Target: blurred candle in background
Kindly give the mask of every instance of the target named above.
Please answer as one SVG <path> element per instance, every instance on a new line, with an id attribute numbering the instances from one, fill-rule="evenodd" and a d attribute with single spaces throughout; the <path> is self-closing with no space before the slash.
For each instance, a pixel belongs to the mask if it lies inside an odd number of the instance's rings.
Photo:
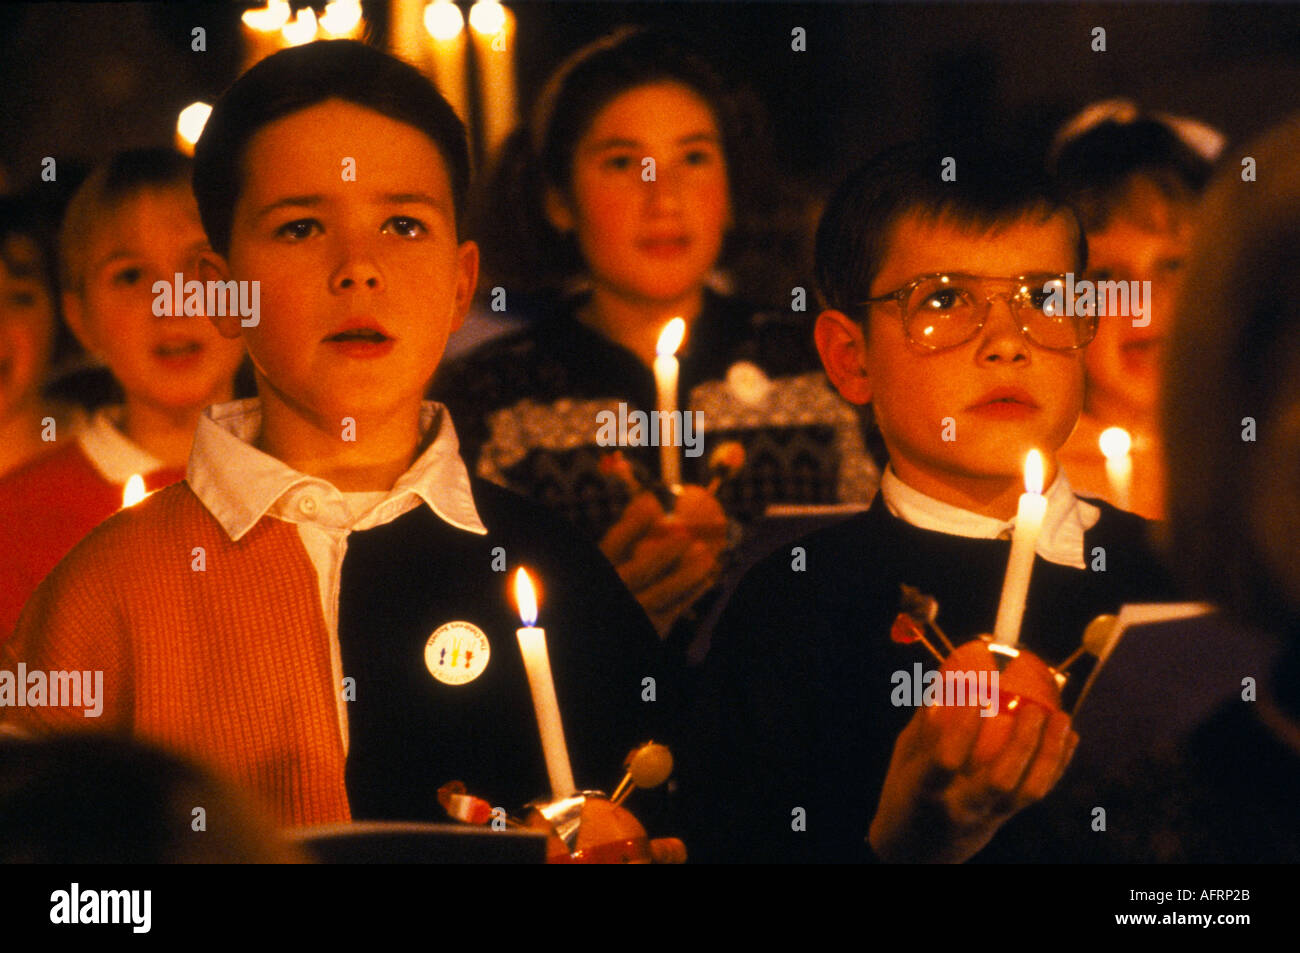
<path id="1" fill-rule="evenodd" d="M 364 33 L 364 27 L 360 0 L 332 0 L 326 4 L 318 23 L 321 31 L 329 39 L 360 39 Z"/>
<path id="2" fill-rule="evenodd" d="M 514 46 L 516 29 L 514 15 L 496 0 L 477 0 L 470 9 L 469 20 L 472 33 L 479 84 L 480 103 L 482 111 L 484 154 L 490 161 L 499 146 L 517 123 L 517 105 Z"/>
<path id="3" fill-rule="evenodd" d="M 461 120 L 469 124 L 469 92 L 467 74 L 467 45 L 464 17 L 457 5 L 449 0 L 435 0 L 424 8 L 423 22 L 432 44 L 432 71 L 437 88 L 451 104 Z"/>
<path id="4" fill-rule="evenodd" d="M 194 102 L 181 111 L 178 117 L 176 129 L 175 143 L 178 150 L 188 156 L 193 157 L 195 146 L 212 111 L 212 106 L 203 102 Z"/>
<path id="5" fill-rule="evenodd" d="M 241 16 L 245 52 L 242 69 L 246 70 L 267 56 L 279 50 L 283 44 L 280 31 L 289 22 L 292 12 L 288 0 L 269 0 L 265 7 L 248 10 Z"/>

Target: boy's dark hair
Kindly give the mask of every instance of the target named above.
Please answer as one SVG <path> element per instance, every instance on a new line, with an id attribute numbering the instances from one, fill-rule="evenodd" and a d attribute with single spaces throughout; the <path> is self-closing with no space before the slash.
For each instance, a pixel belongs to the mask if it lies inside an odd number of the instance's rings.
<path id="1" fill-rule="evenodd" d="M 213 248 L 224 256 L 229 250 L 233 211 L 243 186 L 243 157 L 251 137 L 271 122 L 333 98 L 354 104 L 416 128 L 431 139 L 447 165 L 458 231 L 470 181 L 470 162 L 464 125 L 441 94 L 415 67 L 358 41 L 332 39 L 286 49 L 266 58 L 238 78 L 216 103 L 196 147 L 193 185 L 203 225 Z"/>
<path id="2" fill-rule="evenodd" d="M 857 306 L 871 296 L 871 286 L 885 258 L 893 227 L 908 214 L 951 220 L 958 225 L 985 232 L 1027 218 L 1044 223 L 1057 214 L 1066 214 L 1076 232 L 1076 273 L 1084 271 L 1088 246 L 1074 210 L 1054 196 L 1049 181 L 1026 156 L 993 145 L 951 144 L 907 144 L 882 153 L 854 172 L 829 198 L 818 227 L 815 244 L 815 275 L 823 306 L 865 320 L 865 312 Z M 946 181 L 941 171 L 952 167 L 952 181 Z"/>
<path id="3" fill-rule="evenodd" d="M 554 71 L 540 94 L 527 122 L 504 142 L 489 176 L 480 184 L 470 229 L 481 244 L 486 287 L 497 281 L 530 293 L 563 291 L 568 281 L 583 273 L 585 266 L 574 236 L 557 233 L 544 214 L 547 186 L 570 196 L 574 154 L 578 143 L 602 110 L 621 94 L 658 81 L 685 85 L 709 106 L 721 136 L 728 175 L 734 223 L 720 258 L 740 272 L 774 271 L 770 250 L 801 223 L 787 221 L 793 202 L 782 177 L 773 174 L 764 109 L 751 93 L 730 83 L 706 56 L 685 37 L 667 30 L 625 26 L 575 51 Z M 751 267 L 751 246 L 763 246 L 762 265 Z"/>
<path id="4" fill-rule="evenodd" d="M 120 152 L 93 170 L 73 195 L 65 211 L 59 237 L 60 276 L 65 290 L 80 292 L 84 284 L 85 252 L 97 222 L 113 212 L 126 200 L 146 189 L 188 185 L 192 164 L 188 158 L 171 148 L 144 148 Z"/>
<path id="5" fill-rule="evenodd" d="M 1151 182 L 1171 202 L 1193 202 L 1205 187 L 1215 165 L 1180 137 L 1168 122 L 1147 115 L 1125 122 L 1109 119 L 1076 136 L 1058 140 L 1049 159 L 1049 167 L 1054 173 L 1059 193 L 1077 209 L 1086 229 L 1091 231 L 1105 228 L 1111 217 L 1122 206 L 1133 178 L 1139 176 Z"/>

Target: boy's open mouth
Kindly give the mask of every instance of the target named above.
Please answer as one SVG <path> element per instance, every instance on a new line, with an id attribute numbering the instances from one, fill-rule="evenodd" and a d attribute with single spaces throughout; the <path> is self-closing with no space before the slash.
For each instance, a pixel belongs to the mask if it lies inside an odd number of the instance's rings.
<path id="1" fill-rule="evenodd" d="M 377 344 L 389 341 L 391 337 L 378 327 L 371 325 L 358 325 L 351 327 L 345 328 L 325 338 L 326 342 L 351 343 L 370 343 Z"/>
<path id="2" fill-rule="evenodd" d="M 196 340 L 170 340 L 159 345 L 153 350 L 156 356 L 164 359 L 171 358 L 184 357 L 199 353 L 202 349 L 202 344 Z"/>

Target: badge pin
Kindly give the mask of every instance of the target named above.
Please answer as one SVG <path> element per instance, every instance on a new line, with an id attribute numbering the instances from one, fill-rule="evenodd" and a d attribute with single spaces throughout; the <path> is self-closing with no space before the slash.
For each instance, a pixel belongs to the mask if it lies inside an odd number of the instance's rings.
<path id="1" fill-rule="evenodd" d="M 464 621 L 452 621 L 439 626 L 426 642 L 424 657 L 426 666 L 433 677 L 444 684 L 461 685 L 473 681 L 486 669 L 490 656 L 490 646 L 485 633 L 472 623 Z"/>

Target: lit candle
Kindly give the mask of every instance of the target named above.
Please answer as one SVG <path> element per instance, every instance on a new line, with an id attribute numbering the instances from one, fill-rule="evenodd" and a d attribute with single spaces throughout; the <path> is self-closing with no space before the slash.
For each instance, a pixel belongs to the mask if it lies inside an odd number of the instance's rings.
<path id="1" fill-rule="evenodd" d="M 195 102 L 185 108 L 178 116 L 175 141 L 178 150 L 188 156 L 193 156 L 196 144 L 212 110 L 212 106 L 203 102 Z"/>
<path id="2" fill-rule="evenodd" d="M 439 90 L 451 104 L 462 121 L 469 122 L 469 94 L 467 82 L 466 43 L 463 14 L 452 0 L 436 0 L 425 8 L 423 17 L 425 29 L 432 39 L 434 80 Z"/>
<path id="3" fill-rule="evenodd" d="M 133 474 L 124 485 L 122 508 L 132 507 L 143 500 L 147 494 L 143 478 L 138 474 Z"/>
<path id="4" fill-rule="evenodd" d="M 1042 456 L 1037 450 L 1031 450 L 1027 456 L 1024 470 L 1026 492 L 1020 496 L 1009 559 L 994 630 L 994 643 L 1009 646 L 1017 644 L 1038 540 L 1048 503 L 1043 495 L 1044 467 Z"/>
<path id="5" fill-rule="evenodd" d="M 515 576 L 515 594 L 523 626 L 516 631 L 527 675 L 540 733 L 552 794 L 556 799 L 572 795 L 576 790 L 572 774 L 548 657 L 544 629 L 533 626 L 537 618 L 537 600 L 530 578 L 521 567 Z"/>
<path id="6" fill-rule="evenodd" d="M 423 70 L 426 66 L 427 49 L 422 37 L 420 29 L 423 7 L 422 0 L 390 0 L 388 12 L 388 27 L 387 31 L 390 50 L 397 57 Z"/>
<path id="7" fill-rule="evenodd" d="M 362 17 L 363 13 L 360 0 L 329 0 L 318 22 L 322 31 L 327 37 L 335 39 L 358 39 L 362 32 Z"/>
<path id="8" fill-rule="evenodd" d="M 289 46 L 298 46 L 311 42 L 315 39 L 318 29 L 318 25 L 315 11 L 310 7 L 302 7 L 294 18 L 281 27 L 281 35 L 285 43 Z"/>
<path id="9" fill-rule="evenodd" d="M 1124 510 L 1130 510 L 1130 495 L 1132 475 L 1132 462 L 1130 451 L 1132 442 L 1129 434 L 1125 429 L 1118 427 L 1111 427 L 1100 433 L 1099 446 L 1106 459 L 1106 470 L 1115 505 Z"/>
<path id="10" fill-rule="evenodd" d="M 288 23 L 292 12 L 288 0 L 268 0 L 266 7 L 245 11 L 241 18 L 243 26 L 242 30 L 245 42 L 245 52 L 243 67 L 246 70 L 267 56 L 281 49 L 280 30 Z"/>
<path id="11" fill-rule="evenodd" d="M 685 321 L 679 317 L 671 320 L 664 328 L 658 340 L 653 368 L 656 384 L 657 401 L 660 423 L 660 465 L 662 482 L 671 488 L 681 484 L 679 440 L 675 431 L 679 367 L 679 362 L 675 355 L 684 337 Z"/>
<path id="12" fill-rule="evenodd" d="M 491 158 L 500 144 L 517 123 L 516 93 L 514 67 L 515 18 L 511 12 L 495 0 L 477 0 L 471 8 L 469 17 L 478 69 L 480 97 L 483 113 L 483 143 L 486 156 Z"/>

